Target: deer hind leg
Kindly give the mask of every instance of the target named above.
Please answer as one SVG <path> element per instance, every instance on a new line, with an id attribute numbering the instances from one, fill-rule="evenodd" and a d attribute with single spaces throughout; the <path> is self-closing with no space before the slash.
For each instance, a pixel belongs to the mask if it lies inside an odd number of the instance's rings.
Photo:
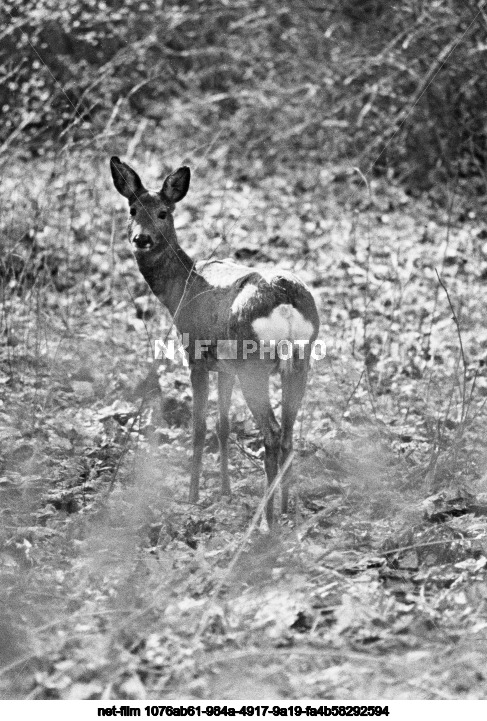
<path id="1" fill-rule="evenodd" d="M 265 467 L 268 488 L 271 486 L 277 474 L 280 432 L 280 428 L 272 409 L 269 396 L 269 377 L 267 369 L 262 369 L 255 367 L 251 370 L 245 369 L 239 377 L 242 392 L 257 425 L 263 434 L 265 454 Z M 269 497 L 266 507 L 266 516 L 268 524 L 272 526 L 274 505 L 273 497 Z"/>
<path id="2" fill-rule="evenodd" d="M 221 484 L 222 496 L 230 496 L 230 487 L 228 471 L 228 441 L 230 429 L 229 418 L 229 412 L 233 387 L 235 379 L 233 375 L 219 371 L 218 376 L 218 389 L 219 419 L 217 428 L 220 450 Z"/>
<path id="3" fill-rule="evenodd" d="M 282 373 L 282 409 L 281 432 L 279 460 L 279 466 L 282 467 L 293 450 L 293 427 L 305 392 L 308 372 L 308 360 L 295 360 L 292 370 Z M 282 513 L 287 513 L 288 509 L 289 488 L 292 478 L 292 465 L 290 465 L 281 481 L 281 505 Z"/>
<path id="4" fill-rule="evenodd" d="M 192 368 L 190 374 L 193 393 L 193 452 L 189 499 L 190 503 L 197 503 L 199 496 L 199 481 L 202 465 L 202 461 L 206 432 L 206 426 L 207 406 L 209 390 L 209 371 L 202 369 Z"/>

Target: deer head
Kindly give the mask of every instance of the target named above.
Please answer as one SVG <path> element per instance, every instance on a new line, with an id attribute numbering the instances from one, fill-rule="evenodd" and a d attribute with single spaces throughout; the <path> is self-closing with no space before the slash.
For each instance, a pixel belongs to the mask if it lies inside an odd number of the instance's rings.
<path id="1" fill-rule="evenodd" d="M 130 216 L 129 220 L 128 231 L 130 241 L 133 245 L 136 257 L 151 251 L 164 251 L 168 246 L 176 248 L 177 242 L 173 219 L 173 213 L 175 206 L 187 193 L 190 182 L 190 169 L 184 165 L 166 177 L 161 189 L 157 191 L 152 191 L 145 188 L 139 176 L 131 167 L 115 156 L 110 159 L 110 166 L 114 185 L 118 192 L 128 200 Z"/>

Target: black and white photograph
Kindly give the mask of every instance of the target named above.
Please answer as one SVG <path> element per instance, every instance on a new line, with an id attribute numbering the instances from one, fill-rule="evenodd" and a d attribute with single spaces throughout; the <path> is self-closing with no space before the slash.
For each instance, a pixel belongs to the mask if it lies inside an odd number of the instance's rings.
<path id="1" fill-rule="evenodd" d="M 0 714 L 56 708 L 82 719 L 106 715 L 163 716 L 361 716 L 426 719 L 449 703 L 487 699 L 487 1 L 474 0 L 2 0 L 0 31 Z"/>

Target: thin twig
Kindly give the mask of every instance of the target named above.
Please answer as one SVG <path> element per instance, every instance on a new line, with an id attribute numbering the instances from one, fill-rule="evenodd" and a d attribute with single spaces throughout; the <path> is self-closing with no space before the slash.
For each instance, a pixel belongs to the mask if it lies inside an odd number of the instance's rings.
<path id="1" fill-rule="evenodd" d="M 460 326 L 450 295 L 436 268 L 435 271 L 439 283 L 445 292 L 452 314 L 453 320 L 455 324 L 459 341 L 460 351 L 463 367 L 463 377 L 462 400 L 462 414 L 461 421 L 463 425 L 465 418 L 466 393 L 467 377 L 467 365 L 462 338 Z"/>
<path id="2" fill-rule="evenodd" d="M 273 494 L 292 462 L 294 457 L 294 452 L 291 452 L 271 485 L 266 491 L 254 514 L 252 520 L 243 537 L 238 550 L 220 580 L 216 585 L 208 599 L 205 605 L 205 609 L 198 625 L 197 636 L 201 636 L 204 630 L 210 615 L 213 601 L 217 598 L 232 571 L 243 552 L 250 537 L 254 530 L 257 526 L 269 499 L 273 497 Z"/>

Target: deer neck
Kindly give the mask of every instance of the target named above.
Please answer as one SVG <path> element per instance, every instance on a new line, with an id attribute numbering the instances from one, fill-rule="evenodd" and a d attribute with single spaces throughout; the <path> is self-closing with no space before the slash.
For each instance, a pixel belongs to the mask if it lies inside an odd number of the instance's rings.
<path id="1" fill-rule="evenodd" d="M 178 316 L 181 310 L 190 302 L 193 297 L 207 289 L 209 285 L 194 268 L 194 262 L 180 246 L 172 244 L 156 255 L 149 253 L 137 253 L 136 256 L 139 268 L 146 281 L 154 294 L 169 311 L 178 326 Z"/>

